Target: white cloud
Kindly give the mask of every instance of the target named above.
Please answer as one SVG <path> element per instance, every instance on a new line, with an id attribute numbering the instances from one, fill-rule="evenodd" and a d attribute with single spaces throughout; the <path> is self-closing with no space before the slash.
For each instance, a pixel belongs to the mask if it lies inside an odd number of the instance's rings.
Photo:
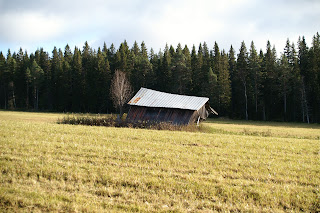
<path id="1" fill-rule="evenodd" d="M 257 49 L 265 49 L 267 40 L 276 45 L 277 51 L 282 51 L 288 37 L 296 43 L 299 35 L 305 35 L 307 39 L 312 37 L 320 27 L 318 20 L 320 13 L 320 1 L 307 0 L 302 2 L 298 0 L 289 1 L 285 0 L 266 0 L 262 1 L 246 0 L 164 0 L 160 1 L 152 0 L 120 0 L 116 1 L 108 0 L 75 0 L 67 1 L 63 0 L 51 1 L 45 1 L 35 0 L 31 2 L 20 0 L 0 1 L 0 51 L 18 45 L 31 47 L 62 45 L 62 49 L 66 44 L 82 46 L 85 41 L 92 41 L 93 47 L 101 46 L 105 40 L 107 44 L 115 43 L 117 47 L 125 38 L 131 46 L 134 41 L 140 42 L 145 41 L 148 48 L 153 47 L 156 52 L 161 48 L 163 49 L 166 43 L 175 46 L 180 42 L 182 45 L 187 44 L 190 49 L 194 43 L 197 47 L 200 42 L 206 41 L 211 50 L 216 40 L 221 49 L 228 50 L 231 44 L 237 51 L 243 39 L 249 48 L 251 40 L 255 42 Z M 47 51 L 51 51 L 50 47 Z"/>
<path id="2" fill-rule="evenodd" d="M 47 41 L 51 39 L 61 35 L 64 31 L 65 26 L 63 21 L 61 18 L 53 16 L 47 16 L 43 14 L 39 13 L 33 13 L 27 12 L 29 13 L 9 13 L 2 16 L 0 20 L 1 32 L 1 39 L 11 42 L 16 41 L 28 42 L 39 41 Z"/>

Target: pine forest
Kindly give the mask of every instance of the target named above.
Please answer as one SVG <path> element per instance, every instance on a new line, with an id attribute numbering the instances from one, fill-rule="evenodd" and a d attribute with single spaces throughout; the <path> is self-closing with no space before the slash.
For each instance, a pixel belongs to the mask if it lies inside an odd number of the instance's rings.
<path id="1" fill-rule="evenodd" d="M 86 41 L 82 49 L 75 47 L 73 51 L 68 44 L 63 50 L 55 48 L 50 53 L 41 48 L 29 54 L 21 48 L 18 52 L 0 52 L 0 108 L 14 110 L 95 113 L 117 113 L 112 103 L 110 95 L 110 84 L 115 70 L 125 71 L 135 93 L 142 87 L 170 93 L 209 97 L 211 106 L 218 112 L 220 116 L 235 119 L 316 123 L 320 123 L 320 36 L 317 32 L 313 37 L 309 48 L 304 37 L 300 37 L 296 44 L 288 39 L 283 50 L 279 56 L 275 47 L 267 40 L 265 50 L 257 50 L 253 41 L 249 44 L 241 43 L 240 49 L 236 50 L 231 46 L 229 50 L 220 49 L 217 43 L 211 48 L 204 42 L 190 48 L 179 44 L 175 47 L 166 45 L 163 50 L 155 52 L 151 47 L 150 51 L 143 41 L 140 45 L 135 41 L 131 48 L 125 40 L 117 49 L 112 43 L 109 47 L 105 43 L 102 48 L 93 49 Z"/>

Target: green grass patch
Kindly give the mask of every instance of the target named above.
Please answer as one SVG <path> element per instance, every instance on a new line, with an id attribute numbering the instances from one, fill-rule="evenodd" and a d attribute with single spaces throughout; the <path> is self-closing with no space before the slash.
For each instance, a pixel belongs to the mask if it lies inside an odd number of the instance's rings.
<path id="1" fill-rule="evenodd" d="M 157 130 L 57 124 L 56 120 L 66 115 L 59 114 L 30 113 L 0 111 L 0 212 L 31 212 L 48 211 L 59 212 L 169 212 L 203 211 L 266 212 L 280 212 L 284 211 L 295 212 L 320 212 L 320 155 L 319 126 L 313 125 L 309 129 L 298 125 L 275 125 L 271 123 L 257 124 L 253 122 L 239 123 L 212 121 L 203 124 L 206 132 L 162 131 Z M 258 134 L 269 131 L 265 136 Z"/>

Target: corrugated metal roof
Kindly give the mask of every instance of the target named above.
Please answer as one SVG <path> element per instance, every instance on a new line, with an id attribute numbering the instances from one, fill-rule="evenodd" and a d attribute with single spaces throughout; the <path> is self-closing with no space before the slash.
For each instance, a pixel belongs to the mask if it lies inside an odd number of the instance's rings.
<path id="1" fill-rule="evenodd" d="M 130 105 L 143 106 L 150 107 L 173 108 L 181 109 L 198 110 L 210 99 L 206 97 L 200 97 L 181 95 L 173 94 L 162 92 L 157 91 L 145 88 L 142 87 L 136 94 L 128 103 Z"/>

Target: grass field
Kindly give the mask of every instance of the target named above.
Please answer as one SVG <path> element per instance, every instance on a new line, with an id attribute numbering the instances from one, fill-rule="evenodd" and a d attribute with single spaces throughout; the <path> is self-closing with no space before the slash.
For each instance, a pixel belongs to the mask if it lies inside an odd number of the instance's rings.
<path id="1" fill-rule="evenodd" d="M 320 212 L 320 125 L 252 122 L 246 122 L 226 120 L 210 120 L 202 125 L 202 132 L 163 131 L 140 129 L 64 125 L 55 123 L 64 114 L 13 112 L 0 111 L 0 212 L 60 211 L 67 212 L 110 212 L 114 211 L 131 212 L 184 212 L 188 211 L 197 212 L 223 211 L 244 212 Z"/>

